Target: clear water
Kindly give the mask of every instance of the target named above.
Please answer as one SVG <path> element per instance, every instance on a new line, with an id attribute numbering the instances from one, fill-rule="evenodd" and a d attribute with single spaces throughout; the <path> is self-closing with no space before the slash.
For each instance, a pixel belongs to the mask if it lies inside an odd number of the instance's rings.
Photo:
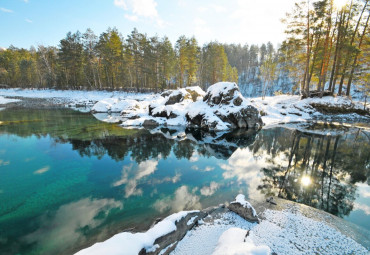
<path id="1" fill-rule="evenodd" d="M 5 109 L 0 112 L 0 254 L 69 254 L 125 230 L 139 231 L 148 228 L 156 219 L 181 210 L 198 209 L 230 201 L 240 192 L 255 200 L 264 200 L 266 196 L 274 195 L 325 210 L 370 231 L 370 134 L 360 129 L 337 128 L 312 126 L 310 132 L 281 127 L 263 130 L 258 133 L 236 132 L 212 139 L 212 134 L 192 133 L 195 141 L 177 141 L 165 138 L 162 134 L 152 134 L 145 130 L 128 130 L 96 120 L 92 115 L 68 110 L 49 110 Z"/>

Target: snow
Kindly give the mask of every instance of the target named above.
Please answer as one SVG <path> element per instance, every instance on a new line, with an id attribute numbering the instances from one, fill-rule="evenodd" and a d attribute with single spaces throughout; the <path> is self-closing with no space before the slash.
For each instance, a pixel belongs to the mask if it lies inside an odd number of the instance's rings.
<path id="1" fill-rule="evenodd" d="M 264 213 L 265 220 L 252 229 L 250 236 L 256 245 L 268 245 L 272 250 L 278 254 L 353 254 L 368 254 L 368 251 L 362 246 L 350 238 L 344 235 L 337 230 L 321 221 L 317 221 L 304 216 L 299 212 L 292 210 L 275 211 L 267 209 Z"/>
<path id="2" fill-rule="evenodd" d="M 263 214 L 264 218 L 260 224 L 253 224 L 244 220 L 233 212 L 226 212 L 219 215 L 208 216 L 204 219 L 205 223 L 196 227 L 189 231 L 183 239 L 179 242 L 172 255 L 194 254 L 198 255 L 219 254 L 271 254 L 271 252 L 281 255 L 298 254 L 355 254 L 363 255 L 368 254 L 367 249 L 329 225 L 322 221 L 314 220 L 303 215 L 295 207 L 281 211 L 266 209 Z"/>
<path id="3" fill-rule="evenodd" d="M 19 99 L 15 99 L 5 98 L 2 96 L 0 96 L 0 105 L 2 104 L 6 104 L 14 102 L 16 102 L 20 101 Z"/>
<path id="4" fill-rule="evenodd" d="M 102 114 L 96 115 L 100 120 L 110 122 L 120 122 L 122 126 L 129 127 L 141 127 L 145 121 L 150 119 L 154 120 L 163 126 L 182 126 L 186 127 L 187 123 L 186 118 L 186 114 L 193 117 L 199 114 L 204 115 L 207 123 L 217 123 L 215 129 L 219 131 L 231 129 L 229 124 L 222 121 L 216 114 L 226 115 L 240 111 L 241 107 L 252 105 L 262 112 L 262 119 L 266 127 L 280 124 L 296 122 L 305 122 L 330 116 L 322 114 L 312 107 L 312 104 L 323 105 L 335 107 L 344 107 L 356 109 L 363 109 L 365 105 L 361 102 L 353 101 L 346 97 L 336 97 L 308 98 L 300 101 L 300 96 L 282 95 L 263 98 L 244 98 L 237 89 L 232 96 L 232 100 L 239 97 L 243 99 L 240 106 L 231 105 L 218 105 L 210 106 L 202 100 L 206 93 L 199 87 L 195 86 L 171 91 L 171 96 L 181 94 L 185 97 L 182 102 L 171 105 L 164 105 L 170 96 L 165 97 L 158 94 L 143 94 L 129 93 L 118 91 L 88 91 L 41 89 L 0 89 L 0 104 L 4 104 L 18 101 L 18 99 L 10 99 L 5 97 L 43 98 L 59 104 L 63 104 L 69 107 L 85 111 L 91 111 L 91 107 L 94 113 L 104 113 L 107 115 Z M 209 87 L 207 91 L 211 97 L 214 97 L 238 88 L 235 83 L 225 82 L 220 82 Z M 158 113 L 164 111 L 169 115 L 172 113 L 178 116 L 173 118 L 156 118 L 149 115 L 149 104 L 153 109 L 153 113 Z M 356 114 L 337 115 L 338 118 L 345 117 L 350 120 L 360 116 Z M 195 92 L 200 95 L 193 101 L 191 97 L 189 91 Z M 82 110 L 81 106 L 85 106 Z"/>
<path id="5" fill-rule="evenodd" d="M 233 89 L 238 90 L 239 90 L 238 85 L 237 87 L 236 83 L 226 82 L 219 82 L 213 85 L 208 88 L 207 93 L 210 93 L 211 97 L 215 97 L 220 95 L 222 93 L 226 91 L 233 90 Z"/>
<path id="6" fill-rule="evenodd" d="M 271 251 L 269 247 L 265 245 L 257 246 L 254 244 L 250 237 L 245 238 L 249 231 L 234 227 L 227 230 L 222 234 L 218 241 L 215 251 L 211 254 L 216 255 L 269 255 Z"/>
<path id="7" fill-rule="evenodd" d="M 163 236 L 177 229 L 175 223 L 183 218 L 188 214 L 194 212 L 199 212 L 197 211 L 182 211 L 171 215 L 167 217 L 155 225 L 154 227 L 143 233 L 135 233 L 125 232 L 117 234 L 105 241 L 100 243 L 97 243 L 88 248 L 82 250 L 76 253 L 76 255 L 103 255 L 107 254 L 112 255 L 123 255 L 121 254 L 130 255 L 137 255 L 143 247 L 149 251 L 154 251 L 159 247 L 156 245 L 154 245 L 154 241 L 159 237 Z"/>
<path id="8" fill-rule="evenodd" d="M 180 241 L 171 255 L 186 255 L 190 254 L 199 255 L 208 255 L 213 253 L 218 244 L 218 240 L 224 232 L 233 227 L 237 227 L 247 231 L 257 224 L 251 223 L 246 221 L 236 214 L 231 212 L 227 212 L 215 217 L 210 215 L 203 219 L 204 223 L 194 228 L 187 233 L 184 238 Z"/>
<path id="9" fill-rule="evenodd" d="M 232 113 L 237 113 L 250 105 L 250 102 L 242 96 L 235 83 L 225 82 L 219 82 L 209 87 L 206 93 L 199 87 L 189 87 L 171 91 L 167 91 L 159 95 L 152 95 L 147 97 L 145 101 L 140 102 L 123 98 L 110 98 L 101 100 L 92 107 L 93 112 L 119 112 L 121 109 L 121 117 L 117 118 L 117 121 L 121 121 L 124 127 L 143 126 L 144 120 L 153 120 L 162 126 L 185 126 L 189 125 L 186 116 L 193 118 L 199 115 L 203 116 L 203 122 L 208 126 L 215 124 L 213 129 L 218 131 L 223 130 L 227 130 L 231 128 L 230 124 L 221 120 L 218 116 L 222 115 L 226 116 Z M 211 100 L 215 97 L 229 96 L 230 105 L 226 105 L 222 103 L 214 105 L 203 101 L 203 97 L 207 94 Z M 169 104 L 166 102 L 179 95 L 181 98 L 180 102 Z M 236 99 L 241 101 L 240 105 L 236 106 L 232 101 Z M 148 113 L 150 108 L 151 114 Z"/>
<path id="10" fill-rule="evenodd" d="M 138 101 L 130 99 L 112 98 L 107 98 L 102 100 L 101 100 L 93 106 L 92 111 L 95 112 L 99 113 L 104 112 L 121 112 L 123 108 L 124 109 L 129 109 L 131 110 L 135 108 L 139 108 L 140 107 Z"/>
<path id="11" fill-rule="evenodd" d="M 100 100 L 108 98 L 120 98 L 142 100 L 147 99 L 151 94 L 129 93 L 121 91 L 94 91 L 72 90 L 66 90 L 44 89 L 21 89 L 13 88 L 11 89 L 0 89 L 0 96 L 17 97 L 34 98 L 38 98 L 49 99 L 57 103 L 63 103 L 70 106 L 81 105 L 85 105 L 90 107 Z"/>
<path id="12" fill-rule="evenodd" d="M 368 250 L 346 235 L 347 231 L 341 232 L 327 220 L 325 213 L 318 214 L 315 210 L 310 210 L 309 214 L 305 213 L 308 207 L 301 207 L 293 202 L 279 210 L 265 209 L 261 214 L 263 219 L 259 224 L 246 221 L 238 215 L 226 209 L 217 210 L 201 220 L 197 225 L 187 232 L 184 238 L 171 244 L 159 251 L 160 247 L 153 241 L 177 229 L 175 223 L 190 213 L 199 211 L 183 211 L 169 216 L 144 233 L 120 233 L 105 241 L 94 245 L 75 254 L 108 254 L 112 255 L 125 254 L 138 254 L 141 249 L 145 248 L 147 252 L 158 252 L 162 254 L 175 245 L 175 249 L 170 254 L 175 255 L 181 255 L 185 254 L 204 255 L 212 254 L 217 255 L 234 255 L 238 254 L 245 255 L 249 254 L 260 255 L 276 253 L 280 255 L 291 254 L 354 254 L 363 255 L 368 254 Z M 239 194 L 234 201 L 253 208 L 245 199 L 243 195 Z M 187 221 L 188 225 L 194 221 L 195 217 Z"/>
<path id="13" fill-rule="evenodd" d="M 319 117 L 325 116 L 312 107 L 312 104 L 324 105 L 334 107 L 346 107 L 356 109 L 363 109 L 363 103 L 361 102 L 353 101 L 346 97 L 334 97 L 312 98 L 308 98 L 301 100 L 300 96 L 280 95 L 281 96 L 266 97 L 265 99 L 259 98 L 250 99 L 251 104 L 258 109 L 263 111 L 265 115 L 262 114 L 262 119 L 265 125 L 268 126 L 279 124 L 295 122 L 306 122 Z"/>
<path id="14" fill-rule="evenodd" d="M 189 220 L 187 223 L 188 226 L 193 224 L 195 219 L 198 217 L 196 216 L 195 216 L 190 219 Z"/>
<path id="15" fill-rule="evenodd" d="M 253 207 L 249 202 L 245 200 L 245 196 L 242 194 L 238 194 L 235 199 L 236 200 L 230 203 L 239 203 L 245 208 L 250 208 L 252 210 L 253 214 L 253 216 L 257 217 L 257 215 L 256 211 Z"/>

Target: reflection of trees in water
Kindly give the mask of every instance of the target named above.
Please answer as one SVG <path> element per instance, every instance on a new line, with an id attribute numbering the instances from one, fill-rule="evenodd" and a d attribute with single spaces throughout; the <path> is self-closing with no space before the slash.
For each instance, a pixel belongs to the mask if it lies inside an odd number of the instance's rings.
<path id="1" fill-rule="evenodd" d="M 322 209 L 336 215 L 341 216 L 348 215 L 353 208 L 353 204 L 355 197 L 356 188 L 355 183 L 368 181 L 369 173 L 369 163 L 370 149 L 368 138 L 359 130 L 354 133 L 350 133 L 343 135 L 327 135 L 298 131 L 281 130 L 277 132 L 264 132 L 253 147 L 256 156 L 261 150 L 266 150 L 271 157 L 269 160 L 274 163 L 274 167 L 262 169 L 264 176 L 262 183 L 259 187 L 260 191 L 268 196 L 274 195 Z M 286 160 L 280 161 L 276 160 L 283 154 Z M 302 183 L 303 177 L 312 182 L 310 183 Z M 283 132 L 286 134 L 279 134 Z"/>
<path id="2" fill-rule="evenodd" d="M 253 131 L 240 130 L 222 134 L 216 133 L 207 133 L 200 130 L 186 130 L 186 136 L 193 138 L 179 141 L 172 139 L 168 139 L 160 133 L 151 134 L 147 131 L 125 130 L 113 124 L 104 123 L 98 121 L 90 115 L 67 110 L 48 110 L 38 111 L 25 109 L 18 111 L 1 111 L 0 116 L 4 123 L 0 127 L 0 131 L 24 137 L 35 135 L 40 137 L 48 135 L 59 143 L 70 143 L 73 149 L 79 152 L 80 156 L 94 156 L 101 158 L 105 155 L 109 155 L 113 160 L 120 161 L 129 155 L 138 163 L 154 158 L 167 158 L 172 151 L 177 159 L 190 159 L 195 152 L 202 156 L 207 157 L 213 156 L 219 159 L 227 160 L 239 148 L 249 147 L 257 161 L 263 159 L 275 167 L 263 168 L 264 177 L 259 187 L 260 192 L 267 195 L 275 195 L 319 208 L 340 216 L 347 215 L 352 210 L 356 188 L 354 184 L 358 182 L 370 182 L 370 135 L 360 130 L 356 132 L 343 132 L 339 135 L 312 133 L 282 128 L 266 129 L 256 135 Z M 308 176 L 311 181 L 311 185 L 303 186 L 300 179 L 304 176 Z M 175 130 L 161 128 L 162 133 L 176 134 Z"/>
<path id="3" fill-rule="evenodd" d="M 73 149 L 78 151 L 81 156 L 96 156 L 100 158 L 104 155 L 108 155 L 113 159 L 119 161 L 129 154 L 138 163 L 142 162 L 151 158 L 167 158 L 172 151 L 177 159 L 190 159 L 195 152 L 203 156 L 209 157 L 212 156 L 223 159 L 228 159 L 238 147 L 246 147 L 253 143 L 256 137 L 256 133 L 247 130 L 230 132 L 217 136 L 214 134 L 205 133 L 199 136 L 198 131 L 190 130 L 186 130 L 187 134 L 199 140 L 194 141 L 187 139 L 179 141 L 168 139 L 160 133 L 151 134 L 145 131 L 139 132 L 130 136 L 108 136 L 104 138 L 92 139 L 88 141 L 73 139 L 67 139 L 57 138 L 57 142 L 71 143 Z"/>
<path id="4" fill-rule="evenodd" d="M 195 151 L 206 157 L 213 156 L 227 160 L 238 147 L 245 147 L 254 142 L 256 135 L 255 131 L 239 130 L 224 134 L 205 132 L 198 130 L 186 130 L 187 135 L 193 138 L 179 141 L 168 139 L 160 133 L 167 133 L 173 134 L 177 132 L 168 128 L 162 128 L 157 134 L 152 134 L 145 130 L 126 130 L 116 125 L 98 121 L 91 114 L 82 113 L 66 109 L 45 109 L 41 110 L 29 109 L 7 109 L 0 112 L 0 118 L 4 121 L 0 127 L 0 132 L 17 135 L 21 137 L 28 137 L 34 135 L 38 137 L 49 136 L 53 138 L 57 143 L 70 143 L 73 149 L 79 152 L 80 156 L 96 156 L 100 158 L 107 154 L 113 159 L 119 161 L 124 159 L 129 153 L 132 158 L 139 163 L 148 159 L 161 157 L 166 158 L 173 152 L 177 159 L 181 158 L 190 159 Z"/>

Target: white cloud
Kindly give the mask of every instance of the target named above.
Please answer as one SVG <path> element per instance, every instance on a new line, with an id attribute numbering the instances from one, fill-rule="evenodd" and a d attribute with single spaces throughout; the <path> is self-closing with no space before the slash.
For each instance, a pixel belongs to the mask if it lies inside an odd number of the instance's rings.
<path id="1" fill-rule="evenodd" d="M 204 170 L 206 172 L 211 171 L 215 169 L 215 167 L 207 166 L 206 167 Z"/>
<path id="2" fill-rule="evenodd" d="M 228 179 L 236 177 L 239 182 L 243 182 L 247 184 L 248 188 L 248 197 L 258 200 L 263 199 L 264 196 L 257 190 L 258 186 L 261 182 L 263 175 L 260 169 L 267 167 L 271 165 L 268 160 L 268 154 L 264 151 L 260 158 L 256 159 L 253 154 L 254 153 L 247 148 L 243 149 L 238 149 L 234 152 L 228 160 L 226 164 L 221 164 L 220 167 L 225 170 L 222 176 L 226 179 Z"/>
<path id="3" fill-rule="evenodd" d="M 355 201 L 354 206 L 354 210 L 359 210 L 363 211 L 366 215 L 370 215 L 370 206 L 368 206 L 364 204 L 356 203 Z"/>
<path id="4" fill-rule="evenodd" d="M 5 161 L 1 159 L 0 160 L 0 166 L 3 166 L 1 165 L 5 166 L 10 164 L 10 161 Z M 0 47 L 0 50 L 6 50 L 6 48 Z"/>
<path id="5" fill-rule="evenodd" d="M 187 2 L 184 0 L 178 0 L 177 3 L 179 7 L 186 7 L 187 6 Z"/>
<path id="6" fill-rule="evenodd" d="M 29 3 L 29 0 L 22 0 L 26 3 Z"/>
<path id="7" fill-rule="evenodd" d="M 34 174 L 42 174 L 50 170 L 50 166 L 46 166 L 42 168 L 35 171 Z"/>
<path id="8" fill-rule="evenodd" d="M 219 184 L 213 181 L 210 184 L 210 186 L 206 186 L 202 187 L 200 191 L 202 195 L 206 196 L 210 196 L 214 194 L 218 189 L 219 188 Z"/>
<path id="9" fill-rule="evenodd" d="M 209 9 L 203 6 L 199 6 L 199 8 L 198 6 L 196 10 L 199 12 L 203 12 L 202 13 L 207 11 Z"/>
<path id="10" fill-rule="evenodd" d="M 37 243 L 40 247 L 49 245 L 56 240 L 62 240 L 67 247 L 73 244 L 77 240 L 81 238 L 85 238 L 82 231 L 78 231 L 81 227 L 88 226 L 90 230 L 100 225 L 104 219 L 100 217 L 96 217 L 102 212 L 106 213 L 113 208 L 122 208 L 123 206 L 122 202 L 111 199 L 94 199 L 87 198 L 64 205 L 59 208 L 54 215 L 50 216 L 50 211 L 41 217 L 42 221 L 42 225 L 34 232 L 24 237 L 24 239 L 31 243 Z"/>
<path id="11" fill-rule="evenodd" d="M 151 159 L 153 160 L 148 160 L 140 163 L 137 168 L 134 169 L 132 164 L 127 166 L 124 166 L 122 170 L 121 179 L 113 183 L 113 186 L 119 186 L 125 184 L 126 184 L 125 189 L 125 198 L 129 197 L 133 195 L 140 195 L 142 194 L 142 190 L 137 188 L 138 181 L 142 178 L 155 172 L 157 168 L 158 162 L 157 160 Z M 134 173 L 134 176 L 131 175 Z"/>
<path id="12" fill-rule="evenodd" d="M 194 34 L 197 40 L 202 41 L 206 41 L 213 37 L 212 31 L 211 30 L 207 23 L 204 19 L 197 17 L 193 19 L 194 30 Z"/>
<path id="13" fill-rule="evenodd" d="M 3 12 L 9 13 L 13 13 L 13 10 L 8 9 L 1 7 L 0 6 L 0 10 Z"/>
<path id="14" fill-rule="evenodd" d="M 125 14 L 125 18 L 131 21 L 135 22 L 139 21 L 139 18 L 148 19 L 156 22 L 158 26 L 163 26 L 164 24 L 163 20 L 159 17 L 157 9 L 157 2 L 154 0 L 114 0 L 114 5 L 124 10 L 130 14 Z"/>
<path id="15" fill-rule="evenodd" d="M 211 7 L 211 9 L 217 13 L 222 13 L 226 12 L 226 8 L 224 6 L 212 4 Z"/>
<path id="16" fill-rule="evenodd" d="M 358 192 L 361 197 L 368 198 L 370 197 L 370 187 L 365 183 L 359 183 L 361 184 L 357 184 L 358 188 Z"/>
<path id="17" fill-rule="evenodd" d="M 34 22 L 31 20 L 26 18 L 25 21 L 29 23 L 30 23 Z"/>
<path id="18" fill-rule="evenodd" d="M 199 160 L 199 154 L 196 152 L 194 152 L 189 160 L 191 162 L 195 162 Z"/>
<path id="19" fill-rule="evenodd" d="M 137 22 L 139 18 L 137 17 L 139 16 L 133 15 L 125 14 L 125 18 L 131 21 L 136 22 Z"/>
<path id="20" fill-rule="evenodd" d="M 173 198 L 169 197 L 163 198 L 165 199 L 157 200 L 153 205 L 155 209 L 161 212 L 163 212 L 167 210 L 171 210 L 171 212 L 177 212 L 187 209 L 185 210 L 196 209 L 201 209 L 202 207 L 199 201 L 200 200 L 199 196 L 193 194 L 196 190 L 196 189 L 190 192 L 189 193 L 188 187 L 184 185 L 184 186 L 179 187 L 175 192 L 175 196 Z"/>

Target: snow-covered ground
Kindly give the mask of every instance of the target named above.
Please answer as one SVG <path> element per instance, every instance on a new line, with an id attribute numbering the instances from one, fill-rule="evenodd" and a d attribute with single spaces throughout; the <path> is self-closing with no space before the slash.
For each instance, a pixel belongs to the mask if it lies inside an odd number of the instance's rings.
<path id="1" fill-rule="evenodd" d="M 130 93 L 119 91 L 92 91 L 70 90 L 64 90 L 42 89 L 0 89 L 0 96 L 5 97 L 14 97 L 35 98 L 50 99 L 57 103 L 64 103 L 71 106 L 82 105 L 87 106 L 91 108 L 95 103 L 101 100 L 108 98 L 114 98 L 118 99 L 127 98 L 133 98 L 137 100 L 145 100 L 150 94 L 134 93 Z"/>
<path id="2" fill-rule="evenodd" d="M 80 251 L 75 254 L 78 255 L 101 255 L 105 254 L 110 255 L 115 255 L 128 254 L 137 255 L 144 248 L 148 251 L 154 251 L 157 249 L 157 245 L 153 245 L 156 239 L 169 233 L 176 230 L 176 226 L 175 223 L 183 218 L 188 214 L 194 212 L 199 212 L 197 211 L 182 211 L 171 215 L 159 222 L 154 227 L 143 233 L 135 233 L 125 232 L 118 234 L 107 240 L 105 242 L 97 243 L 90 247 Z"/>
<path id="3" fill-rule="evenodd" d="M 10 97 L 43 98 L 59 104 L 64 104 L 69 107 L 85 107 L 86 111 L 93 109 L 97 118 L 103 121 L 110 122 L 121 122 L 123 126 L 130 127 L 140 127 L 145 120 L 155 119 L 160 125 L 175 126 L 186 126 L 186 112 L 195 115 L 200 113 L 208 115 L 210 120 L 220 120 L 212 114 L 208 106 L 203 102 L 201 96 L 194 102 L 188 98 L 179 103 L 171 105 L 165 105 L 166 101 L 164 97 L 157 94 L 139 94 L 116 91 L 78 91 L 68 90 L 64 91 L 58 90 L 14 89 L 0 89 L 0 104 L 4 104 L 17 101 L 19 99 L 4 98 Z M 355 109 L 364 109 L 363 103 L 353 101 L 346 97 L 336 97 L 308 98 L 300 101 L 300 96 L 280 95 L 276 96 L 263 98 L 243 98 L 242 106 L 251 105 L 257 108 L 261 112 L 263 122 L 266 127 L 277 124 L 296 122 L 305 122 L 314 119 L 326 119 L 330 121 L 330 115 L 324 115 L 311 106 L 314 105 L 324 105 L 332 107 L 345 107 Z M 154 113 L 166 112 L 169 116 L 172 112 L 177 117 L 160 117 L 154 118 L 149 115 L 149 105 L 155 107 Z M 224 112 L 237 111 L 240 107 L 233 107 L 219 107 L 218 111 Z M 360 116 L 356 114 L 346 114 L 347 119 L 354 119 Z M 199 95 L 204 96 L 205 92 L 201 91 L 200 88 L 192 87 Z M 218 129 L 224 129 L 229 126 L 219 122 Z M 178 91 L 186 96 L 185 88 Z M 216 94 L 222 91 L 214 91 Z M 236 97 L 242 96 L 237 93 Z M 369 112 L 369 106 L 367 108 Z"/>
<path id="4" fill-rule="evenodd" d="M 356 109 L 364 109 L 363 103 L 359 102 L 353 101 L 346 97 L 333 97 L 313 98 L 309 98 L 301 100 L 300 96 L 280 95 L 279 96 L 267 97 L 263 99 L 261 98 L 256 98 L 250 99 L 252 105 L 263 111 L 262 115 L 262 119 L 266 126 L 285 123 L 298 122 L 306 122 L 306 121 L 325 116 L 325 115 L 317 111 L 312 105 L 320 105 L 334 107 L 344 107 Z M 355 119 L 357 114 L 352 114 Z M 367 109 L 369 109 L 368 105 Z"/>
<path id="5" fill-rule="evenodd" d="M 0 104 L 6 104 L 19 101 L 21 100 L 15 99 L 5 98 L 2 96 L 0 96 Z"/>
<path id="6" fill-rule="evenodd" d="M 105 241 L 94 245 L 77 253 L 78 254 L 123 254 L 127 255 L 136 254 L 143 248 L 163 254 L 170 248 L 176 245 L 174 250 L 169 254 L 176 255 L 190 254 L 199 255 L 236 255 L 248 255 L 253 254 L 266 255 L 274 253 L 279 255 L 292 254 L 369 254 L 367 249 L 323 220 L 318 220 L 313 217 L 306 217 L 298 205 L 290 202 L 288 206 L 281 210 L 267 209 L 261 212 L 259 216 L 262 220 L 259 224 L 248 222 L 236 214 L 226 209 L 221 209 L 200 220 L 191 230 L 187 232 L 184 238 L 158 250 L 159 246 L 154 244 L 155 238 L 176 230 L 175 222 L 186 216 L 187 212 L 176 213 L 166 218 L 144 233 L 120 233 Z M 244 196 L 239 194 L 235 201 L 253 208 L 251 204 L 244 200 Z M 309 213 L 315 214 L 315 210 Z M 324 218 L 329 216 L 320 216 Z"/>

